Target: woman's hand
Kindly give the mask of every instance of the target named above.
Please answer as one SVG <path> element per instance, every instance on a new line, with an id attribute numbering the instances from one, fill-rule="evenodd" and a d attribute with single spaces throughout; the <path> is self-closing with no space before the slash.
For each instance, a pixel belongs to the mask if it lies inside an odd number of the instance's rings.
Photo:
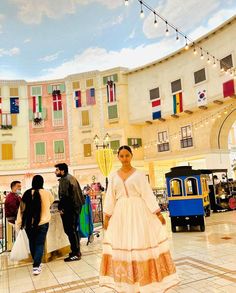
<path id="1" fill-rule="evenodd" d="M 161 221 L 162 225 L 165 225 L 166 224 L 166 220 L 165 219 L 161 213 L 158 213 L 157 216 L 160 221 Z"/>

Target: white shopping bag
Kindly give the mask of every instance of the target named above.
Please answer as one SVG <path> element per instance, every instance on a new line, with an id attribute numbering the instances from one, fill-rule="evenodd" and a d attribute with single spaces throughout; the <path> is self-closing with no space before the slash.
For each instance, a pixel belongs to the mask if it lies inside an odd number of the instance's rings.
<path id="1" fill-rule="evenodd" d="M 16 239 L 13 245 L 10 255 L 10 260 L 15 261 L 19 261 L 25 259 L 27 259 L 29 256 L 29 251 L 30 253 L 29 247 L 29 243 L 27 235 L 25 229 L 21 229 L 18 234 Z"/>

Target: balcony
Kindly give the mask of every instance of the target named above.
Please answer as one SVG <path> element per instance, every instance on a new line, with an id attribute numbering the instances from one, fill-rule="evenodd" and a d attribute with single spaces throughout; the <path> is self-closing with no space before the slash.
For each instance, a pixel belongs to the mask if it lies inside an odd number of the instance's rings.
<path id="1" fill-rule="evenodd" d="M 181 139 L 180 142 L 181 148 L 186 148 L 194 146 L 193 145 L 193 141 L 192 137 L 188 137 L 188 138 Z"/>
<path id="2" fill-rule="evenodd" d="M 169 142 L 164 142 L 166 143 L 161 143 L 157 145 L 158 149 L 158 152 L 162 152 L 169 151 Z"/>

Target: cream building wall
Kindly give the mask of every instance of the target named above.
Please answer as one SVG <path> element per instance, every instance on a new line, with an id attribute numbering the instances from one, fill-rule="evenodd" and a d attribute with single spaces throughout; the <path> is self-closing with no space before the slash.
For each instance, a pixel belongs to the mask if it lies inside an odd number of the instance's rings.
<path id="1" fill-rule="evenodd" d="M 232 116 L 228 120 L 227 127 L 224 121 L 229 112 L 236 106 L 235 101 L 231 98 L 224 98 L 222 83 L 233 78 L 229 76 L 230 75 L 220 72 L 219 63 L 216 69 L 206 63 L 207 55 L 202 61 L 199 57 L 199 49 L 197 57 L 193 53 L 193 47 L 187 51 L 183 49 L 160 60 L 131 71 L 127 74 L 129 87 L 128 94 L 129 113 L 130 123 L 142 125 L 142 129 L 144 145 L 144 159 L 147 165 L 146 168 L 154 164 L 152 186 L 164 186 L 164 174 L 172 167 L 178 165 L 190 164 L 199 168 L 226 168 L 231 170 L 228 146 L 228 136 L 230 129 L 236 118 Z M 203 48 L 208 51 L 219 59 L 221 59 L 231 54 L 234 65 L 236 61 L 236 18 L 234 17 L 219 28 L 200 39 L 195 42 L 198 46 Z M 173 105 L 171 89 L 171 82 L 181 78 L 183 97 L 183 111 L 190 110 L 191 114 L 184 112 L 178 114 L 179 118 L 170 117 L 173 112 Z M 165 120 L 164 122 L 157 120 L 151 121 L 152 112 L 149 91 L 158 86 L 160 90 L 162 116 Z M 192 129 L 193 147 L 180 149 L 180 128 L 187 125 L 191 125 Z M 170 151 L 160 153 L 157 150 L 157 134 L 162 131 L 167 131 L 169 136 Z M 206 110 L 202 110 L 198 108 L 196 91 L 201 88 L 205 88 L 207 91 L 208 105 Z M 198 85 L 194 85 L 194 72 L 195 72 L 205 67 L 206 76 L 206 80 Z M 221 101 L 222 105 L 214 103 L 215 99 Z M 218 146 L 218 138 L 223 142 Z"/>

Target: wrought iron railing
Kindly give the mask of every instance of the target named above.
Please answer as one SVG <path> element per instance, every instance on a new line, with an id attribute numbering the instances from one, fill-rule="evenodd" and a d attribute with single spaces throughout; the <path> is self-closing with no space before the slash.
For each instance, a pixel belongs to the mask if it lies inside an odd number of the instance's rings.
<path id="1" fill-rule="evenodd" d="M 0 254 L 7 250 L 7 236 L 6 225 L 6 221 L 4 205 L 3 203 L 0 203 Z"/>

